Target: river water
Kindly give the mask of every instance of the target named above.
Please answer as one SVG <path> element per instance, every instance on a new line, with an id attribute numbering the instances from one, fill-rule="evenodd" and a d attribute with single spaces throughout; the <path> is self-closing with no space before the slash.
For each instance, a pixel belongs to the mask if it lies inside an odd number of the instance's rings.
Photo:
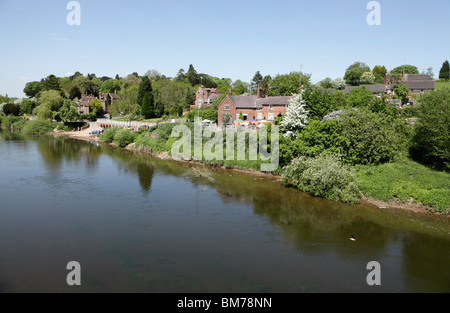
<path id="1" fill-rule="evenodd" d="M 274 179 L 252 176 L 234 171 L 216 170 L 169 161 L 157 160 L 147 155 L 60 137 L 29 137 L 3 131 L 0 135 L 0 292 L 288 292 L 450 292 L 450 221 L 448 217 L 421 214 L 385 209 L 381 210 L 369 205 L 349 205 L 312 197 L 296 190 L 285 188 Z M 71 272 L 65 268 L 70 261 L 80 262 L 82 287 L 68 287 L 65 277 Z M 366 267 L 372 260 L 381 264 L 381 286 L 369 286 L 366 279 L 370 272 Z M 348 240 L 355 235 L 356 241 Z"/>

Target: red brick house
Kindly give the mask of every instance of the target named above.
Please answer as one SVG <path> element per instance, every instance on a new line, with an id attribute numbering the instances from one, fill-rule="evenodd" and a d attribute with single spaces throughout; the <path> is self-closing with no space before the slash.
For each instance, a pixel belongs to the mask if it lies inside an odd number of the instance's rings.
<path id="1" fill-rule="evenodd" d="M 226 96 L 220 104 L 218 108 L 218 125 L 223 126 L 223 117 L 226 115 L 230 115 L 233 121 L 238 120 L 241 113 L 242 113 L 244 120 L 262 120 L 273 121 L 277 116 L 285 114 L 289 101 L 292 97 L 291 96 L 273 97 L 262 97 L 262 88 L 258 88 L 257 96 Z"/>
<path id="2" fill-rule="evenodd" d="M 207 106 L 211 105 L 213 101 L 217 98 L 221 96 L 217 88 L 207 88 L 203 86 L 198 89 L 198 90 L 196 94 L 196 101 L 195 105 L 197 106 L 200 104 L 203 106 Z"/>

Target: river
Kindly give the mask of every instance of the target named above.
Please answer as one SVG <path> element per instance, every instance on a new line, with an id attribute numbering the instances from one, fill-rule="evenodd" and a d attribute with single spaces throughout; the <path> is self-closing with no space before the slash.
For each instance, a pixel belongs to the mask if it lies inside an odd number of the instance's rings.
<path id="1" fill-rule="evenodd" d="M 20 134 L 0 130 L 0 292 L 264 292 L 450 292 L 450 217 L 378 208 L 366 204 L 350 205 L 312 197 L 296 190 L 284 187 L 275 179 L 175 162 L 159 160 L 146 155 L 104 145 L 100 146 L 63 137 L 25 137 Z M 71 260 L 81 264 L 81 287 L 69 287 L 65 279 L 69 272 L 65 267 Z M 366 267 L 371 260 L 381 264 L 381 286 L 369 286 L 366 279 L 370 271 Z M 353 235 L 357 241 L 348 240 Z"/>

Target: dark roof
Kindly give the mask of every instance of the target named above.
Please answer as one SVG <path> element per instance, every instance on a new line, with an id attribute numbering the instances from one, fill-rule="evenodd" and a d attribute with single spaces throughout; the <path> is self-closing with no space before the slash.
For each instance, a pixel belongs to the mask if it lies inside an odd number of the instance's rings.
<path id="1" fill-rule="evenodd" d="M 284 106 L 289 105 L 289 100 L 293 97 L 291 96 L 281 96 L 279 97 L 271 97 L 261 98 L 257 100 L 257 103 L 262 106 L 269 105 L 280 105 Z"/>
<path id="2" fill-rule="evenodd" d="M 405 76 L 405 80 L 408 81 L 426 81 L 433 80 L 430 75 L 426 74 L 406 74 Z"/>
<path id="3" fill-rule="evenodd" d="M 385 92 L 386 90 L 386 86 L 383 84 L 379 84 L 375 85 L 369 85 L 351 86 L 347 86 L 345 89 L 345 93 L 349 93 L 353 90 L 359 88 L 365 87 L 370 90 L 370 92 L 374 93 L 381 92 Z"/>
<path id="4" fill-rule="evenodd" d="M 257 101 L 257 96 L 229 96 L 229 97 L 234 104 L 236 108 L 248 109 L 255 108 L 261 108 L 261 107 L 260 103 L 258 106 Z"/>
<path id="5" fill-rule="evenodd" d="M 404 84 L 409 87 L 410 90 L 434 90 L 436 86 L 435 85 L 435 81 L 433 80 L 424 80 L 420 81 L 406 81 Z"/>

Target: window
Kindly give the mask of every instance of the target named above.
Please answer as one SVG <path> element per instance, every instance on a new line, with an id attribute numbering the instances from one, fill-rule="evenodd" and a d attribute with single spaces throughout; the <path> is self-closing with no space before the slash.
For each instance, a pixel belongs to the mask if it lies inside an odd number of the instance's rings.
<path id="1" fill-rule="evenodd" d="M 224 109 L 225 111 L 229 111 L 230 109 L 230 105 L 224 105 Z"/>
<path id="2" fill-rule="evenodd" d="M 258 113 L 257 115 L 257 119 L 262 120 L 263 118 L 263 114 L 262 113 Z"/>
<path id="3" fill-rule="evenodd" d="M 273 119 L 274 121 L 274 114 L 273 113 L 269 113 L 268 116 L 268 120 L 272 121 Z"/>
<path id="4" fill-rule="evenodd" d="M 269 110 L 273 110 L 273 105 L 269 105 Z"/>
<path id="5" fill-rule="evenodd" d="M 82 105 L 81 104 L 80 109 L 84 109 L 84 106 Z"/>

